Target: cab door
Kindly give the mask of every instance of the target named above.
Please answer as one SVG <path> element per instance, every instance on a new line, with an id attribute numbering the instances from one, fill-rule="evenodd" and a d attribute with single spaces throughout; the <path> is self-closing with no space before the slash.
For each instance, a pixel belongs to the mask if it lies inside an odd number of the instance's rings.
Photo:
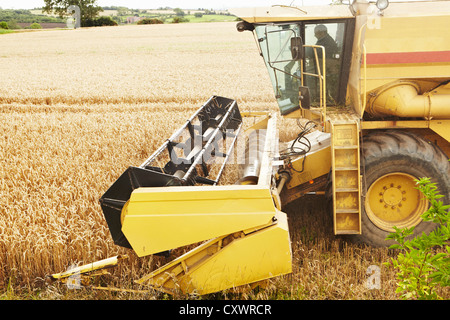
<path id="1" fill-rule="evenodd" d="M 306 21 L 291 23 L 269 24 L 255 25 L 255 32 L 261 53 L 268 69 L 275 95 L 282 115 L 288 114 L 300 108 L 324 107 L 328 104 L 340 104 L 345 102 L 346 89 L 349 71 L 354 28 L 354 19 L 341 19 L 334 21 Z"/>

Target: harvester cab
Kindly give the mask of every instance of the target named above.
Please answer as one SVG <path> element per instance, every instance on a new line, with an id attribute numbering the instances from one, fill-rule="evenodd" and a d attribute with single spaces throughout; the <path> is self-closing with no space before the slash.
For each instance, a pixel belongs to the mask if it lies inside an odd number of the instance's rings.
<path id="1" fill-rule="evenodd" d="M 282 115 L 287 115 L 301 108 L 306 109 L 324 107 L 327 103 L 327 99 L 335 103 L 345 103 L 346 86 L 341 84 L 345 84 L 348 79 L 350 58 L 353 38 L 354 19 L 350 12 L 342 17 L 318 21 L 312 20 L 289 22 L 260 22 L 252 24 L 245 21 L 240 22 L 237 27 L 238 31 L 252 30 L 257 41 L 260 52 L 268 69 L 274 92 Z M 327 12 L 323 10 L 320 14 L 325 19 Z M 332 12 L 335 17 L 334 7 Z"/>
<path id="2" fill-rule="evenodd" d="M 214 95 L 139 167 L 128 167 L 99 200 L 113 240 L 117 245 L 133 250 L 138 257 L 168 253 L 171 249 L 198 244 L 195 248 L 138 280 L 138 284 L 169 293 L 178 292 L 204 294 L 263 281 L 292 271 L 292 256 L 287 217 L 283 211 L 284 205 L 312 192 L 329 194 L 332 201 L 334 235 L 346 235 L 353 240 L 377 246 L 390 244 L 384 239 L 397 227 L 415 227 L 415 233 L 429 232 L 435 227 L 420 218 L 429 206 L 415 187 L 415 179 L 432 177 L 446 200 L 450 197 L 450 169 L 448 158 L 450 151 L 450 38 L 446 31 L 450 9 L 449 1 L 432 1 L 388 6 L 388 1 L 369 2 L 357 0 L 350 4 L 315 7 L 274 6 L 266 8 L 240 8 L 231 12 L 243 19 L 237 25 L 237 30 L 252 32 L 270 77 L 281 116 L 304 121 L 303 129 L 293 141 L 286 142 L 286 148 L 280 148 L 277 133 L 278 114 L 270 112 L 241 112 L 235 100 Z M 50 276 L 65 281 L 77 272 L 85 276 L 117 264 L 121 256 Z M 231 183 L 221 183 L 221 177 L 232 157 L 239 165 L 241 174 Z M 240 136 L 245 140 L 243 151 L 238 148 Z M 238 151 L 243 157 L 233 157 Z M 248 116 L 256 118 L 247 123 Z"/>

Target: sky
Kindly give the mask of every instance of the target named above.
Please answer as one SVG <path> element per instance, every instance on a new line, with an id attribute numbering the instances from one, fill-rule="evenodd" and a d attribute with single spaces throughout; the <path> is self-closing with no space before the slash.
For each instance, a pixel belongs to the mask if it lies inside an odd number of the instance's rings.
<path id="1" fill-rule="evenodd" d="M 212 0 L 154 0 L 150 1 L 138 0 L 97 0 L 97 4 L 100 6 L 123 6 L 134 9 L 155 9 L 161 7 L 167 7 L 187 9 L 195 9 L 199 8 L 212 9 L 225 9 L 235 7 L 252 7 L 278 5 L 289 5 L 291 4 L 296 6 L 329 4 L 332 0 Z M 31 9 L 44 6 L 44 0 L 0 0 L 0 7 L 3 9 Z"/>

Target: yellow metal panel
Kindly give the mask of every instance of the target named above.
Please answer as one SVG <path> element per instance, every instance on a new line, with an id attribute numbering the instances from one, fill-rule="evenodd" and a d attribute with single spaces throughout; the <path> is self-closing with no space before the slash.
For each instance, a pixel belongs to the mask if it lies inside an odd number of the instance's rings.
<path id="1" fill-rule="evenodd" d="M 122 213 L 123 217 L 122 231 L 138 256 L 143 256 L 160 252 L 242 230 L 269 223 L 275 214 L 273 202 L 269 188 L 251 185 L 245 186 L 232 185 L 230 186 L 200 187 L 195 186 L 183 187 L 137 188 L 132 194 L 127 206 Z"/>
<path id="2" fill-rule="evenodd" d="M 304 167 L 302 172 L 296 172 L 302 170 L 304 157 L 301 157 L 291 162 L 292 167 L 296 170 L 291 170 L 291 178 L 287 185 L 289 189 L 293 188 L 299 185 L 307 182 L 329 173 L 331 166 L 331 148 L 327 147 L 316 152 L 308 154 L 304 162 Z"/>
<path id="3" fill-rule="evenodd" d="M 379 25 L 373 28 L 367 28 L 366 33 L 366 43 L 368 52 L 399 52 L 422 51 L 433 51 L 450 50 L 450 43 L 443 41 L 450 38 L 447 31 L 448 25 L 448 12 L 445 12 L 440 15 L 418 16 L 401 17 L 399 16 L 391 16 L 381 17 L 379 21 Z"/>
<path id="4" fill-rule="evenodd" d="M 150 286 L 158 290 L 170 293 L 180 290 L 184 293 L 196 293 L 201 295 L 219 291 L 259 281 L 292 272 L 292 255 L 286 214 L 277 210 L 275 223 L 248 234 L 241 232 L 231 235 L 221 237 L 207 242 L 157 270 L 137 281 L 137 283 Z"/>
<path id="5" fill-rule="evenodd" d="M 450 72 L 450 63 L 442 58 L 442 54 L 448 56 L 450 49 L 450 35 L 447 31 L 448 27 L 448 12 L 442 12 L 440 16 L 437 9 L 436 14 L 428 16 L 422 15 L 405 17 L 393 16 L 380 17 L 377 28 L 365 28 L 365 46 L 367 50 L 367 93 L 387 83 L 400 79 L 418 79 L 447 78 Z M 378 59 L 376 63 L 372 58 Z"/>
<path id="6" fill-rule="evenodd" d="M 360 178 L 357 171 L 355 170 L 344 170 L 340 171 L 336 171 L 335 174 L 336 181 L 334 186 L 338 189 L 343 189 L 347 188 L 352 189 L 357 189 L 359 186 L 359 180 Z"/>
<path id="7" fill-rule="evenodd" d="M 447 30 L 450 7 L 450 1 L 426 1 L 402 3 L 391 3 L 387 9 L 383 11 L 383 15 L 378 15 L 375 5 L 357 1 L 354 5 L 356 13 L 356 30 L 348 89 L 349 99 L 357 111 L 362 115 L 366 98 L 370 98 L 373 91 L 389 83 L 403 79 L 414 79 L 429 80 L 436 79 L 441 82 L 448 78 L 450 71 L 449 55 L 450 51 L 450 36 Z"/>
<path id="8" fill-rule="evenodd" d="M 434 120 L 430 121 L 430 129 L 431 129 L 442 137 L 446 140 L 450 142 L 450 120 Z"/>
<path id="9" fill-rule="evenodd" d="M 358 154 L 352 149 L 336 149 L 334 155 L 335 159 L 334 159 L 336 167 L 351 168 L 357 169 L 358 165 Z"/>
<path id="10" fill-rule="evenodd" d="M 356 213 L 346 212 L 345 212 L 338 214 L 336 217 L 336 229 L 335 234 L 360 234 L 359 230 L 360 228 L 358 219 Z"/>
<path id="11" fill-rule="evenodd" d="M 358 133 L 358 127 L 353 123 L 348 123 L 350 124 L 345 123 L 341 124 L 337 122 L 335 122 L 334 132 L 333 137 L 333 142 L 336 147 L 354 146 L 358 145 L 359 134 Z"/>
<path id="12" fill-rule="evenodd" d="M 340 193 L 336 193 L 336 210 L 354 210 L 358 211 L 359 209 L 359 194 L 355 192 L 338 192 Z"/>
<path id="13" fill-rule="evenodd" d="M 282 116 L 285 118 L 303 118 L 301 109 L 296 109 L 298 110 L 294 110 L 294 111 L 289 113 L 285 115 Z"/>
<path id="14" fill-rule="evenodd" d="M 270 7 L 237 8 L 230 9 L 230 12 L 235 15 L 250 23 L 271 22 L 294 21 L 306 20 L 329 19 L 352 18 L 353 16 L 348 6 L 305 6 L 300 7 L 280 5 L 274 5 Z"/>
<path id="15" fill-rule="evenodd" d="M 412 120 L 400 121 L 394 120 L 396 121 L 362 121 L 361 124 L 361 129 L 375 129 L 396 128 L 428 128 L 429 126 L 429 120 Z"/>

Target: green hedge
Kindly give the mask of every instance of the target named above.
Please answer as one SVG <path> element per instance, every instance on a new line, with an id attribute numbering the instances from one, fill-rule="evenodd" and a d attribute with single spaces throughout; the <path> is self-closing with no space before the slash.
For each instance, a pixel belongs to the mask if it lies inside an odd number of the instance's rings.
<path id="1" fill-rule="evenodd" d="M 93 19 L 82 19 L 81 22 L 81 26 L 84 27 L 89 27 L 108 26 L 116 26 L 118 25 L 116 21 L 112 20 L 111 17 L 107 16 L 103 16 Z"/>
<path id="2" fill-rule="evenodd" d="M 141 20 L 136 23 L 140 25 L 145 24 L 163 24 L 164 22 L 162 20 L 154 18 L 145 18 Z"/>

